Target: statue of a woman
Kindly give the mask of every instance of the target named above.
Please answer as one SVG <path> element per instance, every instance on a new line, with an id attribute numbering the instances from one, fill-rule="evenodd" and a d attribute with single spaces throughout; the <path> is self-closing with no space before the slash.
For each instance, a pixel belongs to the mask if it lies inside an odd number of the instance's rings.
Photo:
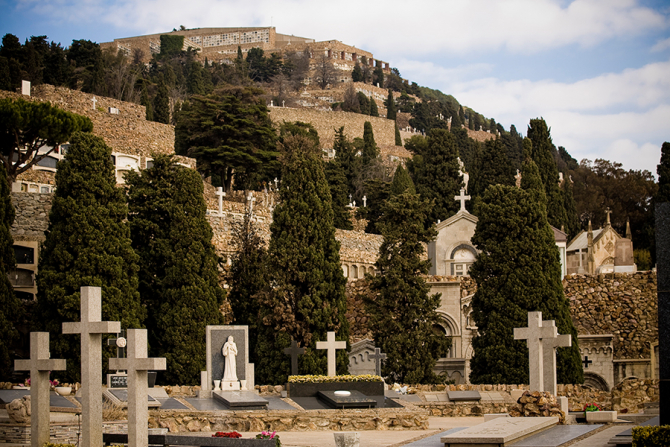
<path id="1" fill-rule="evenodd" d="M 238 352 L 236 344 L 234 342 L 233 336 L 229 336 L 227 341 L 224 345 L 222 349 L 222 353 L 225 359 L 224 366 L 224 372 L 222 380 L 237 380 L 236 369 L 236 356 Z"/>

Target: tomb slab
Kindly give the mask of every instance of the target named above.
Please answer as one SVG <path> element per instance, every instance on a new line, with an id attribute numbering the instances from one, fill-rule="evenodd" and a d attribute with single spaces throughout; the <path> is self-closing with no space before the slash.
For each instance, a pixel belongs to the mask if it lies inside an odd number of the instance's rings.
<path id="1" fill-rule="evenodd" d="M 342 409 L 357 408 L 375 408 L 378 402 L 374 399 L 369 398 L 363 394 L 357 391 L 349 391 L 350 395 L 346 396 L 336 394 L 336 391 L 318 391 L 318 398 L 334 408 Z"/>
<path id="2" fill-rule="evenodd" d="M 505 446 L 512 442 L 550 427 L 554 426 L 558 423 L 559 419 L 555 417 L 510 418 L 498 418 L 441 438 L 441 442 L 447 447 L 457 447 L 471 445 L 475 445 L 479 447 L 488 446 Z"/>
<path id="3" fill-rule="evenodd" d="M 264 399 L 253 392 L 245 391 L 214 391 L 212 395 L 214 399 L 222 403 L 230 409 L 267 409 L 268 405 L 268 400 Z"/>

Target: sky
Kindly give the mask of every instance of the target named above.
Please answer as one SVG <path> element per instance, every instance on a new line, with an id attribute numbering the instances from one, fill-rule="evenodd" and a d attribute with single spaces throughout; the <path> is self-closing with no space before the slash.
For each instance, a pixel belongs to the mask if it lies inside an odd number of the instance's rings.
<path id="1" fill-rule="evenodd" d="M 621 163 L 625 169 L 656 171 L 662 143 L 670 140 L 670 0 L 425 0 L 364 0 L 249 0 L 245 1 L 215 0 L 0 0 L 0 34 L 12 33 L 23 41 L 33 35 L 43 35 L 65 46 L 80 38 L 104 43 L 117 38 L 169 31 L 182 25 L 188 28 L 257 26 L 275 26 L 278 33 L 314 38 L 318 41 L 335 39 L 366 50 L 399 70 L 403 78 L 454 96 L 460 103 L 502 124 L 507 130 L 512 124 L 524 135 L 531 118 L 543 117 L 550 127 L 554 145 L 564 147 L 576 160 L 601 158 Z"/>

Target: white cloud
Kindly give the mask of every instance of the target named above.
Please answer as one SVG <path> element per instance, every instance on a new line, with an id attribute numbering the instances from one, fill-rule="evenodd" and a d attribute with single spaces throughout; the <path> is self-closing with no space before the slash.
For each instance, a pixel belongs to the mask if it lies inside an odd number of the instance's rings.
<path id="1" fill-rule="evenodd" d="M 670 38 L 666 38 L 666 39 L 658 41 L 651 49 L 652 52 L 660 52 L 670 48 Z"/>

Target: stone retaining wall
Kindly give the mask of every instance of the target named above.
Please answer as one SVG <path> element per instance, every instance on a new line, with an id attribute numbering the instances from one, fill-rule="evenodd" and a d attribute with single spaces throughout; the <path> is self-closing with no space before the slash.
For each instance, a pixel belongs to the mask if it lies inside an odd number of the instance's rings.
<path id="1" fill-rule="evenodd" d="M 0 444 L 4 443 L 19 444 L 30 444 L 31 432 L 31 428 L 30 424 L 0 423 Z M 50 432 L 51 442 L 59 444 L 73 444 L 77 445 L 79 442 L 77 433 L 81 432 L 81 428 L 79 423 L 59 423 L 50 423 Z M 112 422 L 103 422 L 103 432 L 108 433 L 127 433 L 127 421 L 116 421 Z"/>
<path id="2" fill-rule="evenodd" d="M 479 403 L 469 402 L 445 403 L 426 402 L 419 404 L 414 404 L 429 411 L 431 416 L 453 417 L 474 416 L 482 416 L 486 414 L 507 413 L 512 405 L 504 403 Z"/>
<path id="3" fill-rule="evenodd" d="M 16 193 L 11 193 L 11 199 L 16 211 L 15 221 L 11 228 L 11 232 L 15 241 L 26 241 L 26 240 L 43 242 L 45 238 L 44 233 L 48 229 L 49 217 L 53 195 L 52 193 L 37 193 L 20 192 Z"/>
<path id="4" fill-rule="evenodd" d="M 428 421 L 429 411 L 412 406 L 407 408 L 348 410 L 310 410 L 304 411 L 294 410 L 244 411 L 210 412 L 190 412 L 170 410 L 150 410 L 149 428 L 168 428 L 170 433 L 189 432 L 234 431 L 240 432 L 281 431 L 312 431 L 391 430 L 425 430 L 429 428 Z"/>
<path id="5" fill-rule="evenodd" d="M 571 315 L 579 334 L 613 334 L 614 359 L 649 359 L 651 355 L 650 350 L 650 343 L 658 340 L 657 276 L 655 272 L 646 271 L 633 274 L 573 275 L 566 276 L 563 281 L 566 298 L 570 301 Z"/>

